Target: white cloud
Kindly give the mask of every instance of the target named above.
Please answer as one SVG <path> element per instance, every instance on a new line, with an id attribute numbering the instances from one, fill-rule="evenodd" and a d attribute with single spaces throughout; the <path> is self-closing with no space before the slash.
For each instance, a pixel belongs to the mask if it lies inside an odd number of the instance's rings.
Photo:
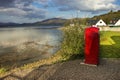
<path id="1" fill-rule="evenodd" d="M 44 3 L 50 2 L 49 1 L 51 0 L 36 0 L 37 2 L 45 4 Z"/>
<path id="2" fill-rule="evenodd" d="M 34 21 L 33 22 L 35 21 L 44 19 L 46 16 L 46 12 L 47 12 L 46 10 L 41 8 L 37 8 L 37 7 L 32 5 L 33 1 L 37 1 L 38 0 L 16 0 L 10 1 L 12 0 L 8 0 L 4 1 L 6 0 L 1 0 L 0 3 L 0 22 L 4 22 L 2 21 L 7 22 L 16 22 L 20 23 L 25 22 L 30 22 Z M 44 0 L 39 0 L 39 1 L 44 2 Z M 5 5 L 8 3 L 10 5 Z M 4 4 L 1 4 L 2 3 Z"/>
<path id="3" fill-rule="evenodd" d="M 0 9 L 0 14 L 2 15 L 15 16 L 23 16 L 27 14 L 24 10 L 16 8 L 3 8 L 5 9 Z"/>
<path id="4" fill-rule="evenodd" d="M 71 10 L 77 10 L 88 11 L 92 11 L 90 12 L 94 11 L 98 11 L 101 10 L 101 11 L 113 9 L 117 9 L 119 6 L 115 4 L 114 5 L 115 0 L 52 0 L 53 2 L 59 9 L 60 10 L 66 11 Z"/>

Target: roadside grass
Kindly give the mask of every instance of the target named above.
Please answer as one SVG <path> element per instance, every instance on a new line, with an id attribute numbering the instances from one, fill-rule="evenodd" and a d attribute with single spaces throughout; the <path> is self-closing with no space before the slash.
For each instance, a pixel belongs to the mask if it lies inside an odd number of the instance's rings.
<path id="1" fill-rule="evenodd" d="M 110 31 L 101 31 L 100 34 L 100 44 L 103 45 L 111 45 L 115 44 L 114 40 L 110 37 L 115 36 L 120 36 L 120 32 Z"/>
<path id="2" fill-rule="evenodd" d="M 110 31 L 101 31 L 100 34 L 100 57 L 103 58 L 120 58 L 120 32 Z"/>

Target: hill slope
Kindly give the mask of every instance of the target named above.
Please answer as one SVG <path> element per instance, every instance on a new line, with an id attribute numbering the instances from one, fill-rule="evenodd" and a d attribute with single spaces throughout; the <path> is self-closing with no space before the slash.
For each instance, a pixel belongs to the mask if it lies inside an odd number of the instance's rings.
<path id="1" fill-rule="evenodd" d="M 46 26 L 55 25 L 53 26 L 58 25 L 63 25 L 66 21 L 66 19 L 56 18 L 50 18 L 52 19 L 42 20 L 44 21 L 34 23 L 34 25 L 48 25 Z"/>
<path id="2" fill-rule="evenodd" d="M 25 26 L 60 26 L 64 25 L 64 24 L 67 20 L 68 19 L 55 18 L 50 18 L 52 19 L 48 19 L 41 21 L 33 23 L 25 23 L 21 24 L 17 23 L 1 23 L 0 21 L 0 27 L 11 27 L 12 25 L 12 27 L 16 26 L 14 27 Z"/>
<path id="3" fill-rule="evenodd" d="M 112 11 L 106 14 L 104 14 L 99 16 L 95 16 L 91 19 L 93 19 L 97 20 L 102 19 L 108 24 L 109 24 L 110 20 L 116 19 L 120 19 L 120 10 L 116 11 L 118 12 L 112 12 Z"/>

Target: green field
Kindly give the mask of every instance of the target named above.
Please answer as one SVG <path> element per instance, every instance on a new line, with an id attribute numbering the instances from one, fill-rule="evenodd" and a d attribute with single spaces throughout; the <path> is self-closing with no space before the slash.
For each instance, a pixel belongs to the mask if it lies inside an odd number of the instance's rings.
<path id="1" fill-rule="evenodd" d="M 100 32 L 100 56 L 106 58 L 120 58 L 120 32 L 106 31 L 102 32 L 104 31 Z"/>

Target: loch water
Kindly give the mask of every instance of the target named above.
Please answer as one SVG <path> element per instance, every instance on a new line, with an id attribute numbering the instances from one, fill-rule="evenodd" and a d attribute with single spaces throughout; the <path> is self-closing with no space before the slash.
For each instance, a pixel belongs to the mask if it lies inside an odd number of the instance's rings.
<path id="1" fill-rule="evenodd" d="M 0 67 L 9 66 L 18 66 L 22 65 L 36 61 L 46 58 L 47 58 L 53 55 L 60 49 L 60 45 L 62 41 L 62 31 L 58 30 L 58 27 L 60 26 L 43 26 L 37 27 L 31 26 L 33 27 L 20 27 L 4 28 L 0 28 Z"/>

